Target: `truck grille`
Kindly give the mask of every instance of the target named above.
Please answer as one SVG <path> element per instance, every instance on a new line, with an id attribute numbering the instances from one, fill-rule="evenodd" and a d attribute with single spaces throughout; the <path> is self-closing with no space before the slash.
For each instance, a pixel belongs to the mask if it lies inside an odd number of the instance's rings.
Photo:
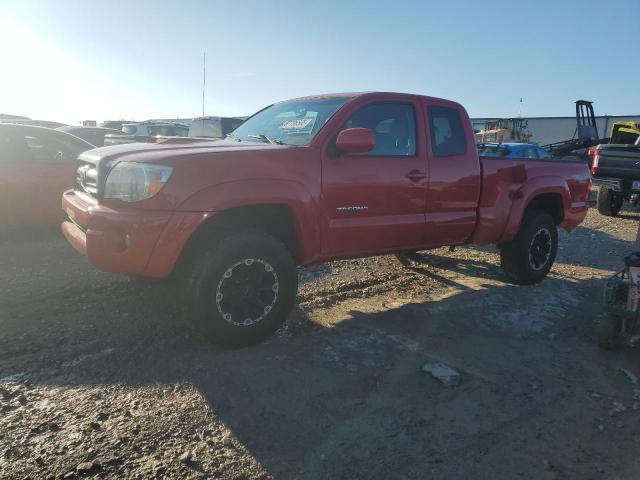
<path id="1" fill-rule="evenodd" d="M 93 196 L 97 196 L 98 190 L 98 180 L 97 169 L 94 164 L 79 161 L 77 171 L 76 169 L 75 184 L 76 189 L 83 191 Z"/>

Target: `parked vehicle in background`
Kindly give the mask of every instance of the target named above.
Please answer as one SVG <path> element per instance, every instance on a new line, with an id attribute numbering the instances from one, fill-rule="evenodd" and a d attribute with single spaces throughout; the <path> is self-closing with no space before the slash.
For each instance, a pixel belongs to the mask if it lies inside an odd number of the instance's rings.
<path id="1" fill-rule="evenodd" d="M 611 143 L 598 145 L 590 149 L 588 153 L 591 158 L 591 168 L 594 184 L 599 186 L 597 202 L 598 211 L 605 216 L 616 216 L 620 211 L 625 201 L 629 201 L 636 206 L 640 200 L 640 125 L 631 121 L 614 122 L 611 137 Z"/>
<path id="2" fill-rule="evenodd" d="M 479 157 L 467 111 L 457 103 L 431 97 L 390 93 L 316 95 L 277 103 L 250 117 L 224 140 L 192 142 L 172 138 L 161 144 L 141 144 L 106 147 L 79 156 L 75 188 L 64 193 L 61 204 L 68 217 L 61 226 L 69 242 L 99 268 L 124 274 L 160 278 L 174 274 L 183 281 L 185 308 L 189 317 L 214 341 L 231 346 L 252 344 L 272 334 L 286 318 L 297 295 L 297 266 L 332 260 L 467 244 L 498 245 L 505 274 L 517 284 L 533 284 L 545 278 L 554 261 L 558 243 L 557 226 L 572 230 L 584 219 L 589 205 L 590 175 L 585 162 L 491 157 Z"/>
<path id="3" fill-rule="evenodd" d="M 188 134 L 189 137 L 200 137 L 223 138 L 234 130 L 243 123 L 244 120 L 232 117 L 220 117 L 209 116 L 205 117 L 194 118 L 192 122 L 188 125 L 189 129 Z"/>
<path id="4" fill-rule="evenodd" d="M 0 229 L 54 225 L 60 222 L 59 198 L 62 192 L 71 186 L 76 169 L 76 161 L 79 154 L 95 147 L 83 140 L 67 133 L 42 127 L 0 123 Z"/>
<path id="5" fill-rule="evenodd" d="M 122 125 L 122 132 L 117 135 L 107 135 L 104 141 L 104 145 L 112 145 L 139 142 L 155 142 L 158 137 L 187 137 L 189 132 L 189 128 L 186 124 L 172 123 L 148 122 L 142 122 L 140 123 L 130 123 Z"/>
<path id="6" fill-rule="evenodd" d="M 0 122 L 9 122 L 13 120 L 30 120 L 30 118 L 25 116 L 6 114 L 4 114 L 0 113 Z"/>
<path id="7" fill-rule="evenodd" d="M 119 135 L 123 133 L 118 130 L 100 127 L 78 126 L 67 126 L 58 128 L 56 129 L 76 136 L 98 147 L 103 146 L 104 144 L 104 137 L 107 135 Z"/>
<path id="8" fill-rule="evenodd" d="M 477 145 L 479 155 L 485 157 L 508 158 L 550 159 L 552 158 L 551 154 L 546 150 L 533 144 L 521 143 L 485 143 Z"/>
<path id="9" fill-rule="evenodd" d="M 188 125 L 175 123 L 148 123 L 144 122 L 142 123 L 137 123 L 123 124 L 122 129 L 123 132 L 128 135 L 139 136 L 145 136 L 149 137 L 154 136 L 176 136 L 180 137 L 187 136 L 189 129 Z"/>
<path id="10" fill-rule="evenodd" d="M 124 120 L 116 120 L 118 121 L 110 120 L 106 120 L 108 121 L 104 121 L 99 125 L 104 128 L 109 128 L 121 131 L 124 124 L 133 123 L 132 121 Z"/>
<path id="11" fill-rule="evenodd" d="M 0 120 L 0 123 L 8 123 L 33 126 L 42 127 L 53 129 L 64 126 L 68 126 L 65 124 L 60 122 L 41 120 L 33 120 L 29 119 L 25 120 L 21 119 L 9 119 L 5 120 Z"/>
<path id="12" fill-rule="evenodd" d="M 636 145 L 640 143 L 640 124 L 632 120 L 616 121 L 612 126 L 612 132 L 609 141 L 612 144 L 631 144 Z"/>
<path id="13" fill-rule="evenodd" d="M 528 120 L 520 118 L 505 118 L 492 120 L 485 122 L 484 129 L 475 133 L 476 142 L 481 143 L 493 142 L 497 143 L 508 142 L 521 142 L 526 143 L 530 141 L 532 136 L 528 129 Z"/>

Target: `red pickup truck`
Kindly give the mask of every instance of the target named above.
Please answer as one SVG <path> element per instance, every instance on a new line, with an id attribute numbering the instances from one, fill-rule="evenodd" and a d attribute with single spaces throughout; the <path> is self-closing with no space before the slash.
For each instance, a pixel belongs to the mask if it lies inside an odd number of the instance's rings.
<path id="1" fill-rule="evenodd" d="M 256 113 L 223 140 L 207 141 L 172 139 L 160 144 L 131 144 L 99 148 L 79 155 L 75 188 L 64 193 L 61 205 L 68 218 L 61 226 L 69 242 L 99 268 L 123 274 L 161 278 L 174 274 L 183 281 L 187 315 L 216 342 L 233 347 L 254 343 L 272 334 L 289 314 L 297 293 L 297 266 L 337 259 L 414 251 L 452 245 L 498 245 L 505 274 L 516 283 L 529 284 L 542 280 L 551 269 L 557 250 L 557 225 L 570 231 L 584 219 L 589 205 L 590 173 L 584 162 L 478 157 L 472 127 L 465 109 L 457 103 L 432 97 L 391 93 L 367 93 L 312 96 L 276 103 Z"/>

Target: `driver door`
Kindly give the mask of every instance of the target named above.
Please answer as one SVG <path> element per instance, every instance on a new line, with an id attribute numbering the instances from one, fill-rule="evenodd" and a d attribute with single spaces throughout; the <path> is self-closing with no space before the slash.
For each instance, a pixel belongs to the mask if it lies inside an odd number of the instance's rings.
<path id="1" fill-rule="evenodd" d="M 361 154 L 340 154 L 325 150 L 322 161 L 322 200 L 327 222 L 324 228 L 322 240 L 323 257 L 335 258 L 405 249 L 409 250 L 423 244 L 425 240 L 425 219 L 427 180 L 427 163 L 424 151 L 418 147 L 418 131 L 419 119 L 417 106 L 411 102 L 398 102 L 379 102 L 362 106 L 353 113 L 343 128 L 369 128 L 374 134 L 375 146 L 372 151 Z"/>

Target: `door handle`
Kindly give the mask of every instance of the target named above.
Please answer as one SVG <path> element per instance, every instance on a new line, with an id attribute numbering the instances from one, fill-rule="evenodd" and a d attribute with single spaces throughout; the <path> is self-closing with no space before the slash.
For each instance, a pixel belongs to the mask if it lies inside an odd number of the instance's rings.
<path id="1" fill-rule="evenodd" d="M 416 182 L 426 178 L 426 174 L 423 172 L 414 169 L 405 175 L 405 177 L 414 182 Z"/>

